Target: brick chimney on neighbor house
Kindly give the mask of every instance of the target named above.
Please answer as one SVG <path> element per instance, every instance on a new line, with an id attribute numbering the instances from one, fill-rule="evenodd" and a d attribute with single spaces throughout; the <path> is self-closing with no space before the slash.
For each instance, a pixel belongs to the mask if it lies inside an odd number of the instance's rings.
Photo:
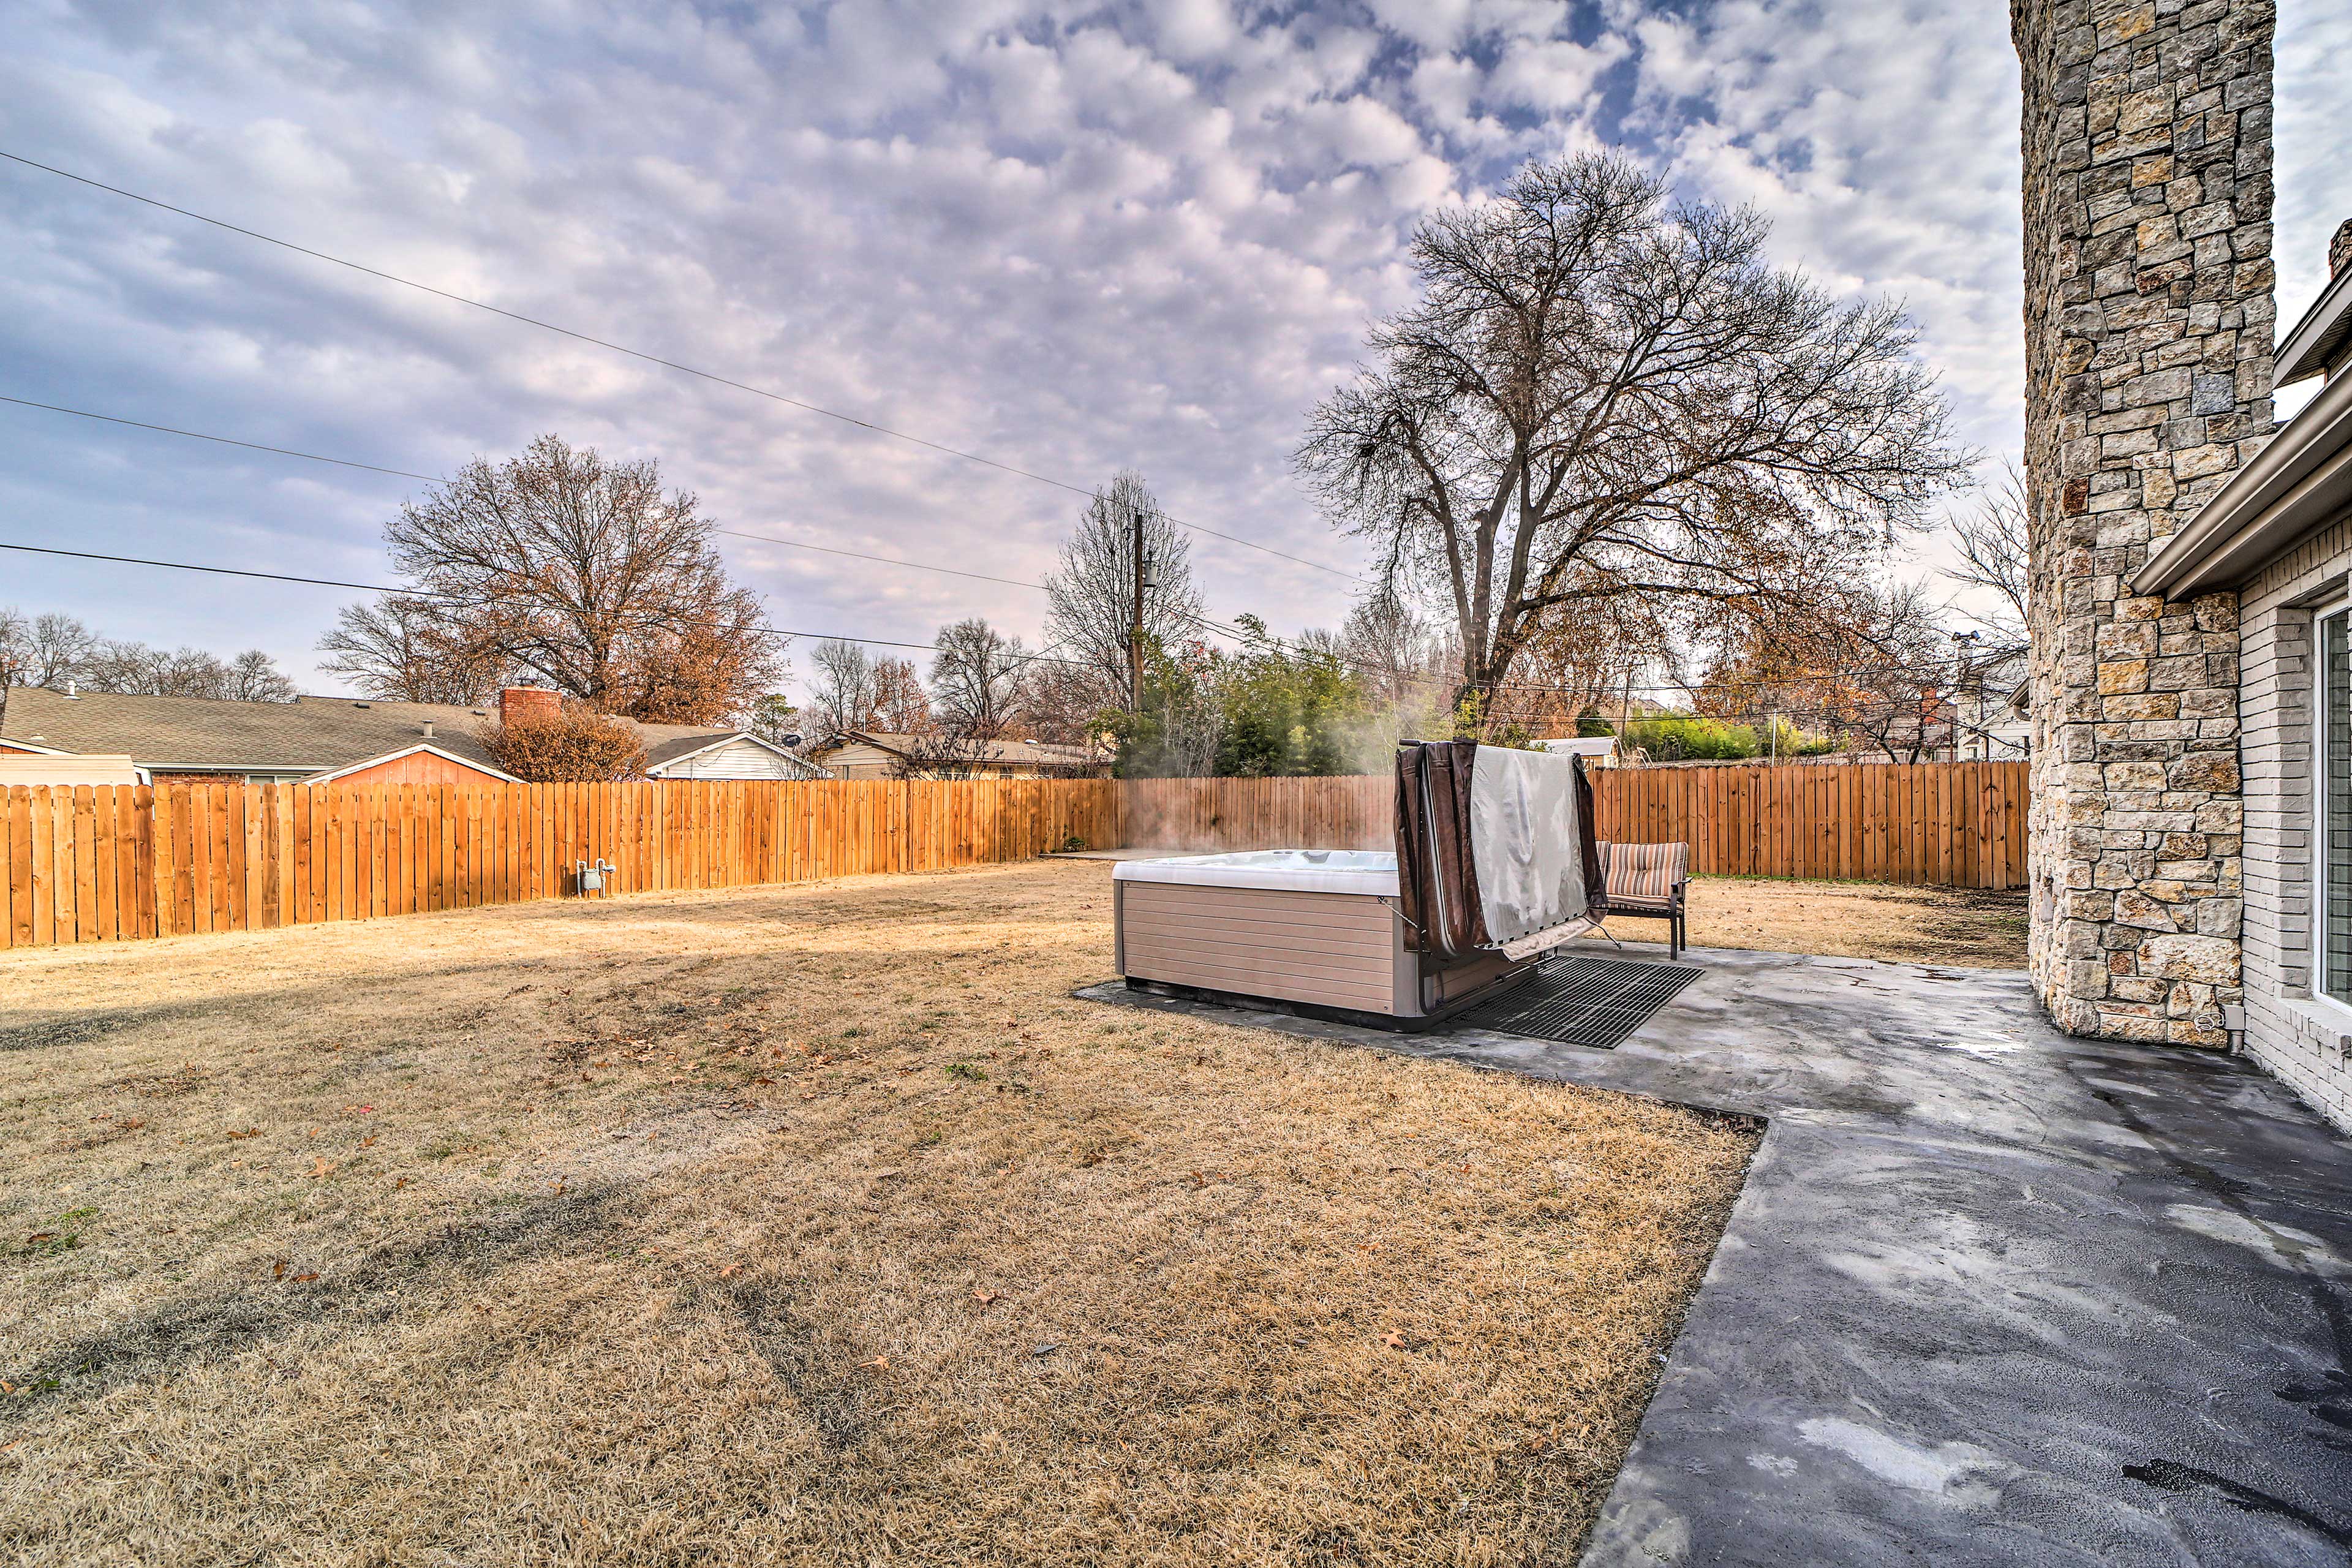
<path id="1" fill-rule="evenodd" d="M 499 697 L 500 721 L 506 724 L 554 716 L 561 712 L 562 701 L 560 694 L 549 689 L 532 687 L 509 687 L 501 689 Z"/>
<path id="2" fill-rule="evenodd" d="M 2275 280 L 2271 258 L 2273 0 L 2011 0 L 2012 32 L 2021 62 L 2032 790 L 2029 823 L 2032 978 L 2058 1025 L 2074 1033 L 2227 1047 L 2240 1015 L 2242 802 L 2239 789 L 2237 595 L 2222 592 L 2179 603 L 2130 594 L 2129 576 L 2255 453 L 2271 428 Z"/>

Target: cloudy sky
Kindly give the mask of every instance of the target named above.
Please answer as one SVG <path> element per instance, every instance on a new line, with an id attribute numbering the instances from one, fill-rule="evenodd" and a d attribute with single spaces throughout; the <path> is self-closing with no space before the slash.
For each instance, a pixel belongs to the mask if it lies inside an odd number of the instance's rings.
<path id="1" fill-rule="evenodd" d="M 1841 291 L 1907 300 L 1968 440 L 1998 460 L 2017 447 L 2021 416 L 2015 64 L 2000 5 L 1982 0 L 1745 0 L 1726 5 L 1389 0 L 1265 6 L 1205 0 L 1057 5 L 992 0 L 787 5 L 637 0 L 505 5 L 11 0 L 0 75 L 0 151 L 1084 488 L 1135 466 L 1177 517 L 1347 573 L 1361 557 L 1306 504 L 1286 466 L 1307 408 L 1352 364 L 1365 322 L 1409 298 L 1402 244 L 1419 215 L 1486 187 L 1528 157 L 1614 145 L 1670 174 L 1689 195 L 1756 204 L 1774 218 L 1776 256 Z M 0 394 L 433 476 L 551 430 L 617 454 L 653 456 L 730 529 L 1032 581 L 1049 568 L 1079 501 L 1069 492 L 598 349 L 17 165 L 0 163 Z M 381 523 L 419 483 L 0 405 L 0 540 L 382 582 Z M 345 593 L 0 553 L 0 604 L 74 612 L 106 634 L 228 650 L 258 644 L 317 690 L 314 645 Z M 2280 58 L 2280 309 L 2291 320 L 2318 291 L 2326 236 L 2352 207 L 2352 132 L 2340 122 L 2352 15 L 2329 0 L 2283 0 Z M 976 612 L 1034 637 L 1042 594 L 730 537 L 725 550 L 782 628 L 923 642 L 941 622 Z M 1193 559 L 1213 613 L 1259 612 L 1282 631 L 1337 623 L 1355 585 L 1334 573 L 1196 534 Z"/>

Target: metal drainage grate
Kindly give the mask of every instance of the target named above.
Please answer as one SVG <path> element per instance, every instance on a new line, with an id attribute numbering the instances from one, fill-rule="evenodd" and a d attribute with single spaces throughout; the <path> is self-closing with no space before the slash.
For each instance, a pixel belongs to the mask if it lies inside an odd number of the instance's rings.
<path id="1" fill-rule="evenodd" d="M 1514 1035 L 1598 1048 L 1613 1048 L 1705 972 L 1698 968 L 1584 956 L 1559 956 L 1544 962 L 1533 978 L 1451 1020 L 1454 1027 Z"/>

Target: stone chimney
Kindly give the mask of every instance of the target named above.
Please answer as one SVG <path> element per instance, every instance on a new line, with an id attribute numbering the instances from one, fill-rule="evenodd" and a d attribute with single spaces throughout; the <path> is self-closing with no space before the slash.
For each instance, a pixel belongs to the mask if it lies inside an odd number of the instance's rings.
<path id="1" fill-rule="evenodd" d="M 2037 991 L 2059 1025 L 2074 1033 L 2226 1047 L 2239 991 L 2242 803 L 2239 795 L 2236 595 L 2221 593 L 2183 604 L 2130 596 L 2127 578 L 2252 456 L 2270 428 L 2273 341 L 2271 124 L 2273 0 L 2011 0 L 2012 30 L 2022 68 L 2032 799 L 2030 816 L 2031 966 Z"/>
<path id="2" fill-rule="evenodd" d="M 561 696 L 555 691 L 535 687 L 508 687 L 501 689 L 499 700 L 500 722 L 509 724 L 541 718 L 551 717 L 561 712 Z"/>
<path id="3" fill-rule="evenodd" d="M 2343 270 L 2347 264 L 2352 264 L 2352 219 L 2347 219 L 2335 232 L 2330 241 L 2327 253 L 2329 277 L 2333 278 Z"/>

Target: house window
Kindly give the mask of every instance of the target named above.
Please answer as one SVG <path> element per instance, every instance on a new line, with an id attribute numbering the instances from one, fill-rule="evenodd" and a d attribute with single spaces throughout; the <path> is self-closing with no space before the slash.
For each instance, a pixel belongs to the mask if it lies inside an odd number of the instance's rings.
<path id="1" fill-rule="evenodd" d="M 2315 984 L 2321 995 L 2352 1005 L 2352 608 L 2339 606 L 2317 617 L 2319 668 L 2315 800 L 2317 902 L 2315 917 Z"/>

